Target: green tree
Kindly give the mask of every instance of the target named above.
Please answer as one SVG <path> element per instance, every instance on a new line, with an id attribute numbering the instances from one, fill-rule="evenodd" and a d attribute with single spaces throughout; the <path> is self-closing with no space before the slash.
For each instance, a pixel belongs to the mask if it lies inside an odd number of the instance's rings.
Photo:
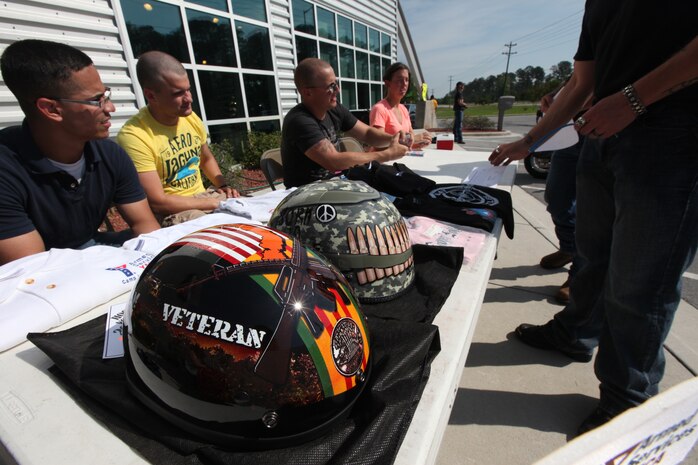
<path id="1" fill-rule="evenodd" d="M 524 101 L 537 102 L 545 95 L 561 84 L 572 72 L 572 64 L 568 61 L 563 61 L 551 67 L 551 73 L 547 75 L 541 66 L 527 66 L 510 73 L 507 78 L 505 94 L 515 96 L 517 101 Z M 477 78 L 466 84 L 463 94 L 466 101 L 478 104 L 482 104 L 496 102 L 504 87 L 505 73 Z M 443 98 L 443 104 L 451 104 L 453 100 L 454 89 Z"/>
<path id="2" fill-rule="evenodd" d="M 555 79 L 559 81 L 563 81 L 569 77 L 572 73 L 572 63 L 568 61 L 560 61 L 557 65 L 553 65 L 550 69 L 551 73 L 550 75 L 551 79 Z"/>

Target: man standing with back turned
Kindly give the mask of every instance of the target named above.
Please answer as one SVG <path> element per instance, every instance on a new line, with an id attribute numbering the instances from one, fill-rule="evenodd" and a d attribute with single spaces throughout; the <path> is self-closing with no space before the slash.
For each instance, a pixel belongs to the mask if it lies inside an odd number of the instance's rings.
<path id="1" fill-rule="evenodd" d="M 176 224 L 202 216 L 214 210 L 221 200 L 240 195 L 227 184 L 216 161 L 208 146 L 206 130 L 200 118 L 193 112 L 189 78 L 185 69 L 174 57 L 160 51 L 149 51 L 140 56 L 137 65 L 137 77 L 148 104 L 136 115 L 129 119 L 119 132 L 117 140 L 132 158 L 151 207 L 164 226 Z M 214 187 L 207 192 L 202 181 L 201 170 Z"/>
<path id="2" fill-rule="evenodd" d="M 53 248 L 82 248 L 97 244 L 119 245 L 134 234 L 146 233 L 159 228 L 149 208 L 132 163 L 122 149 L 109 139 L 110 113 L 116 109 L 110 100 L 111 90 L 104 86 L 92 61 L 85 53 L 68 45 L 40 40 L 24 40 L 8 45 L 0 60 L 3 80 L 16 98 L 25 115 L 24 124 L 0 130 L 0 264 Z M 132 230 L 117 233 L 101 233 L 97 230 L 113 203 Z"/>
<path id="3" fill-rule="evenodd" d="M 698 236 L 698 1 L 641 2 L 618 0 L 587 0 L 573 76 L 554 102 L 546 115 L 522 140 L 496 148 L 489 159 L 496 165 L 523 158 L 534 142 L 572 118 L 593 91 L 594 104 L 574 125 L 586 138 L 577 167 L 577 211 L 576 236 L 578 252 L 586 262 L 571 282 L 570 303 L 544 326 L 520 325 L 515 332 L 521 342 L 537 348 L 557 351 L 577 361 L 590 361 L 593 348 L 598 345 L 594 371 L 600 381 L 600 404 L 579 427 L 580 435 L 656 394 L 665 369 L 663 346 L 680 299 L 682 274 L 695 257 Z"/>

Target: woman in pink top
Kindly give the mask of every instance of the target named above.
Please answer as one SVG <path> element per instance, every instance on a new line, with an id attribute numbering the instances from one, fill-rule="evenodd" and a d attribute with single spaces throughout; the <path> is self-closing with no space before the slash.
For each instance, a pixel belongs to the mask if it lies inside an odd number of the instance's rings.
<path id="1" fill-rule="evenodd" d="M 413 149 L 422 149 L 431 142 L 432 137 L 427 131 L 415 136 L 411 123 L 408 110 L 400 102 L 407 92 L 410 84 L 410 73 L 407 66 L 398 62 L 391 65 L 387 68 L 383 77 L 387 96 L 372 107 L 370 114 L 370 125 L 381 129 L 390 134 L 402 131 L 405 136 L 404 144 Z"/>

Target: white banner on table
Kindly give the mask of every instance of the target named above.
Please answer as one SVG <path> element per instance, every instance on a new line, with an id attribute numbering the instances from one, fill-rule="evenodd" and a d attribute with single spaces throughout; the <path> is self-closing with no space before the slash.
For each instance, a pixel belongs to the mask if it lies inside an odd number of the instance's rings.
<path id="1" fill-rule="evenodd" d="M 694 445 L 698 436 L 698 378 L 692 378 L 650 399 L 643 404 L 627 411 L 606 424 L 578 438 L 534 464 L 536 465 L 673 465 L 681 463 Z"/>

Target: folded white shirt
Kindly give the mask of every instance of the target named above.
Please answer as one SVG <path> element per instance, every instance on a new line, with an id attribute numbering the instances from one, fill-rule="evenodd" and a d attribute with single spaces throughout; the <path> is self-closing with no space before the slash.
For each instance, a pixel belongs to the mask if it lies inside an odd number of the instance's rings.
<path id="1" fill-rule="evenodd" d="M 13 261 L 0 267 L 0 352 L 24 341 L 28 332 L 44 331 L 57 326 L 90 310 L 132 289 L 143 270 L 154 256 L 148 253 L 106 246 L 95 246 L 83 250 L 63 249 L 53 249 Z"/>
<path id="2" fill-rule="evenodd" d="M 225 212 L 244 217 L 254 221 L 265 223 L 269 221 L 271 215 L 281 201 L 297 188 L 293 187 L 285 190 L 277 190 L 269 192 L 259 196 L 251 197 L 246 197 L 230 198 L 220 202 L 217 211 Z"/>

